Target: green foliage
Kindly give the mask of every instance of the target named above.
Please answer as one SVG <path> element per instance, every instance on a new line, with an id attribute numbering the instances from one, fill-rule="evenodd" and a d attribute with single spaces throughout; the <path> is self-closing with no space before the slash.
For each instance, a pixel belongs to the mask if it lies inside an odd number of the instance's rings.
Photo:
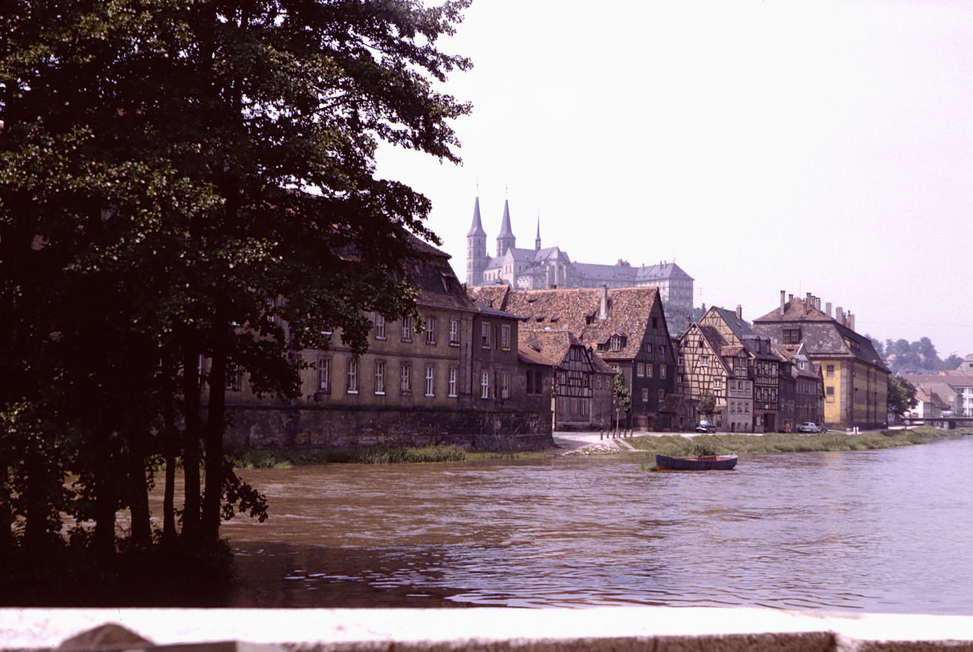
<path id="1" fill-rule="evenodd" d="M 150 460 L 165 459 L 167 487 L 178 464 L 186 476 L 180 531 L 176 533 L 175 498 L 167 494 L 163 540 L 211 550 L 218 544 L 220 519 L 240 509 L 259 518 L 266 510 L 261 497 L 223 465 L 224 391 L 228 374 L 243 369 L 256 391 L 287 398 L 298 392 L 299 349 L 327 346 L 336 329 L 355 351 L 365 350 L 372 311 L 391 319 L 416 314 L 415 293 L 402 273 L 403 261 L 418 255 L 414 235 L 437 241 L 422 224 L 431 207 L 428 199 L 399 182 L 375 178 L 375 150 L 382 141 L 458 162 L 452 122 L 470 107 L 436 90 L 436 83 L 471 63 L 437 48 L 440 37 L 451 34 L 469 0 L 450 0 L 430 9 L 410 0 L 235 1 L 187 0 L 11 1 L 0 12 L 0 360 L 0 558 L 29 545 L 60 546 L 63 514 L 75 519 L 75 544 L 95 547 L 106 559 L 126 545 L 142 551 L 154 543 L 147 497 Z M 117 542 L 115 514 L 131 510 L 130 540 Z M 69 491 L 62 486 L 68 472 L 79 478 Z"/>
<path id="2" fill-rule="evenodd" d="M 712 414 L 716 406 L 716 398 L 711 392 L 706 392 L 699 398 L 698 411 L 701 415 L 707 415 Z"/>
<path id="3" fill-rule="evenodd" d="M 625 382 L 623 373 L 619 370 L 615 375 L 613 381 L 613 401 L 615 409 L 622 413 L 627 413 L 631 406 L 631 393 Z"/>
<path id="4" fill-rule="evenodd" d="M 389 464 L 447 462 L 464 461 L 468 458 L 465 449 L 457 446 L 440 445 L 425 447 L 400 447 L 382 446 L 362 448 L 329 450 L 277 449 L 246 449 L 234 452 L 232 457 L 236 466 L 243 468 L 289 468 L 295 466 L 344 463 L 359 464 Z"/>
<path id="5" fill-rule="evenodd" d="M 961 436 L 973 432 L 969 430 L 943 430 L 930 427 L 919 427 L 910 429 L 874 431 L 851 435 L 840 433 L 797 434 L 771 433 L 760 435 L 749 435 L 745 434 L 697 435 L 691 438 L 678 435 L 635 437 L 627 441 L 636 449 L 647 453 L 680 456 L 696 455 L 698 450 L 714 451 L 710 454 L 754 454 L 835 451 L 873 450 L 927 443 L 947 438 Z"/>
<path id="6" fill-rule="evenodd" d="M 888 408 L 891 413 L 901 416 L 915 408 L 918 404 L 918 400 L 916 396 L 916 387 L 904 378 L 893 374 L 889 379 L 888 394 Z"/>

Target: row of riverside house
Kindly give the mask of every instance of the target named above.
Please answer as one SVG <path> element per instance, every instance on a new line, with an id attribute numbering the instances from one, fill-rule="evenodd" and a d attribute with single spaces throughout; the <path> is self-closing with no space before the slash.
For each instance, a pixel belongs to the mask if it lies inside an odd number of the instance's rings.
<path id="1" fill-rule="evenodd" d="M 720 430 L 736 432 L 790 431 L 803 422 L 826 423 L 829 428 L 876 427 L 887 421 L 888 371 L 868 340 L 854 332 L 853 317 L 838 310 L 834 319 L 816 297 L 781 299 L 781 306 L 748 325 L 741 312 L 714 307 L 676 338 L 669 334 L 659 289 L 652 287 L 588 288 L 516 290 L 504 284 L 468 288 L 459 283 L 445 253 L 421 243 L 425 255 L 405 267 L 409 279 L 419 292 L 420 330 L 409 318 L 388 324 L 376 313 L 368 352 L 355 356 L 334 333 L 332 349 L 303 351 L 302 394 L 295 400 L 269 400 L 253 395 L 245 378 L 235 377 L 228 388 L 228 444 L 261 447 L 349 448 L 379 445 L 406 446 L 447 444 L 487 450 L 529 450 L 553 446 L 552 430 L 686 430 L 700 417 L 711 418 Z M 619 413 L 614 381 L 618 373 L 631 399 L 627 413 Z"/>

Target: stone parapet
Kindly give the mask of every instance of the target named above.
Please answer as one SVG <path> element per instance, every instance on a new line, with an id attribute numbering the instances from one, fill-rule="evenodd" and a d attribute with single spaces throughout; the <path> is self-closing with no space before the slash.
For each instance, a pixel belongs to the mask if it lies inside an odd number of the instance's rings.
<path id="1" fill-rule="evenodd" d="M 973 617 L 802 612 L 756 609 L 634 607 L 630 608 L 550 609 L 537 610 L 493 608 L 413 610 L 302 610 L 22 609 L 0 610 L 0 650 L 148 650 L 155 652 L 240 652 L 264 650 L 311 652 L 455 652 L 461 650 L 484 652 L 608 652 L 761 651 L 765 650 L 877 652 L 973 649 Z"/>

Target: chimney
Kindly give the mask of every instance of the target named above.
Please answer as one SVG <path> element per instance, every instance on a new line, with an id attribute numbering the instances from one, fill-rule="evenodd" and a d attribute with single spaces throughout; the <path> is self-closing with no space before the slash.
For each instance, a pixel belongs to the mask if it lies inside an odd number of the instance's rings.
<path id="1" fill-rule="evenodd" d="M 838 306 L 836 309 L 835 319 L 839 324 L 844 325 L 845 321 L 844 313 L 842 307 Z"/>
<path id="2" fill-rule="evenodd" d="M 813 308 L 813 298 L 811 293 L 807 291 L 805 301 L 805 311 L 806 311 L 811 308 Z"/>
<path id="3" fill-rule="evenodd" d="M 602 321 L 606 320 L 608 315 L 608 299 L 607 286 L 603 285 L 601 289 L 601 295 L 600 300 L 599 313 L 598 318 Z"/>
<path id="4" fill-rule="evenodd" d="M 780 314 L 782 317 L 785 313 L 785 290 L 781 290 L 780 295 Z"/>
<path id="5" fill-rule="evenodd" d="M 831 317 L 832 310 L 832 306 L 831 302 L 828 302 L 824 305 L 826 305 L 826 313 L 829 318 Z"/>
<path id="6" fill-rule="evenodd" d="M 849 311 L 847 315 L 847 321 L 846 325 L 850 330 L 855 331 L 855 318 L 854 314 Z"/>
<path id="7" fill-rule="evenodd" d="M 739 320 L 742 320 L 742 305 L 738 304 L 736 308 L 736 315 Z"/>

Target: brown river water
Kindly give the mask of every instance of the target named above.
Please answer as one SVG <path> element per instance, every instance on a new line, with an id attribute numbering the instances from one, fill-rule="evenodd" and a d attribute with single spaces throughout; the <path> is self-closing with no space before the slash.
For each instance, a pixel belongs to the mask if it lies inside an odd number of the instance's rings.
<path id="1" fill-rule="evenodd" d="M 656 473 L 643 471 L 640 458 L 564 456 L 546 459 L 434 465 L 353 466 L 339 465 L 239 472 L 270 499 L 271 518 L 263 524 L 239 517 L 224 525 L 223 532 L 235 549 L 242 583 L 229 607 L 430 607 L 457 606 L 576 607 L 595 605 L 757 606 L 774 608 L 973 615 L 973 476 L 970 471 L 973 437 L 882 451 L 743 456 L 734 472 Z"/>

